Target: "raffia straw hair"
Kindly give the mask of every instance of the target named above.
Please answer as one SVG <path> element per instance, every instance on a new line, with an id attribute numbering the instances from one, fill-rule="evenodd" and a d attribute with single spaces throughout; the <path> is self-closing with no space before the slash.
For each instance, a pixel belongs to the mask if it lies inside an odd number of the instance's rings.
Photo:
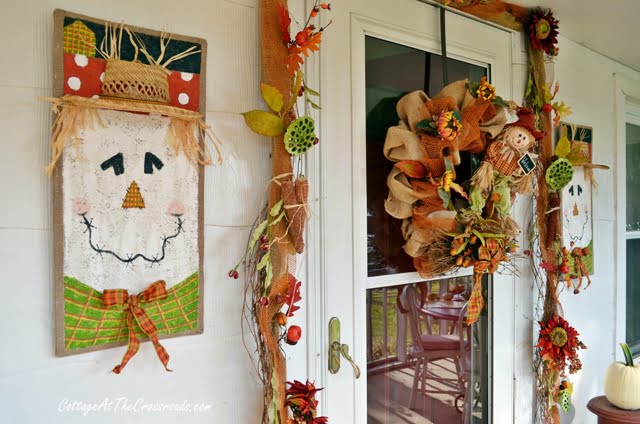
<path id="1" fill-rule="evenodd" d="M 64 107 L 52 99 L 48 99 L 52 101 L 52 110 L 56 117 L 53 124 L 51 145 L 52 155 L 52 161 L 44 168 L 47 175 L 51 176 L 57 162 L 62 155 L 66 143 L 77 147 L 83 141 L 79 138 L 78 131 L 83 128 L 94 129 L 96 123 L 104 127 L 104 125 L 95 109 L 86 108 L 76 105 L 71 105 Z"/>
<path id="2" fill-rule="evenodd" d="M 45 99 L 52 102 L 52 108 L 57 117 L 53 125 L 52 138 L 52 160 L 46 168 L 47 175 L 51 175 L 66 145 L 77 145 L 82 142 L 78 135 L 79 129 L 93 129 L 96 123 L 103 125 L 97 110 L 102 109 L 107 109 L 132 112 L 151 113 L 157 113 L 170 118 L 169 128 L 167 132 L 167 141 L 176 153 L 183 152 L 190 161 L 203 165 L 210 164 L 212 160 L 210 152 L 206 144 L 200 145 L 200 137 L 206 135 L 212 142 L 218 157 L 218 164 L 222 163 L 221 153 L 218 146 L 221 142 L 212 130 L 203 120 L 203 114 L 175 107 L 150 103 L 132 102 L 120 99 L 94 99 L 76 96 L 65 96 L 61 98 L 51 98 Z"/>

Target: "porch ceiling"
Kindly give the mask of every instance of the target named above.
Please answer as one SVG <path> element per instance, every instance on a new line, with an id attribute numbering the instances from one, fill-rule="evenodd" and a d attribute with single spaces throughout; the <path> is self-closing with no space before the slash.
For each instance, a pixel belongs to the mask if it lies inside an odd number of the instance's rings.
<path id="1" fill-rule="evenodd" d="M 640 48 L 638 44 L 640 40 L 640 1 L 634 0 L 508 0 L 513 3 L 528 7 L 539 7 L 552 9 L 556 17 L 560 22 L 560 34 L 567 38 L 634 69 L 640 71 Z"/>

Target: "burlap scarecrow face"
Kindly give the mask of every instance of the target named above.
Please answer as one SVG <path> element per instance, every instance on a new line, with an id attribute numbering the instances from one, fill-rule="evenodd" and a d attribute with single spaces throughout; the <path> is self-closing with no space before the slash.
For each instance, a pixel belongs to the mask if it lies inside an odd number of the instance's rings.
<path id="1" fill-rule="evenodd" d="M 83 141 L 77 148 L 68 149 L 64 157 L 64 223 L 67 234 L 65 246 L 65 275 L 72 277 L 100 291 L 109 288 L 122 288 L 136 294 L 155 280 L 166 280 L 167 289 L 198 271 L 197 217 L 198 213 L 198 169 L 181 154 L 174 154 L 165 141 L 169 122 L 168 118 L 105 110 L 99 112 L 102 124 L 80 130 L 80 136 Z"/>
<path id="2" fill-rule="evenodd" d="M 585 178 L 585 172 L 583 167 L 574 167 L 573 177 L 570 183 L 564 188 L 562 193 L 563 199 L 562 205 L 563 221 L 563 246 L 588 247 L 592 240 L 592 221 L 591 198 L 591 182 Z"/>
<path id="3" fill-rule="evenodd" d="M 52 160 L 47 169 L 54 181 L 54 228 L 57 332 L 56 351 L 61 355 L 128 343 L 122 362 L 112 370 L 118 374 L 136 353 L 141 340 L 150 339 L 162 364 L 168 370 L 169 355 L 158 339 L 164 335 L 196 334 L 202 331 L 202 271 L 201 254 L 203 239 L 201 222 L 203 165 L 209 163 L 211 158 L 202 138 L 207 128 L 200 110 L 205 93 L 199 79 L 204 77 L 206 42 L 200 39 L 172 35 L 100 21 L 58 10 L 54 14 L 57 42 L 54 56 L 56 97 L 51 99 L 56 116 L 52 133 Z"/>

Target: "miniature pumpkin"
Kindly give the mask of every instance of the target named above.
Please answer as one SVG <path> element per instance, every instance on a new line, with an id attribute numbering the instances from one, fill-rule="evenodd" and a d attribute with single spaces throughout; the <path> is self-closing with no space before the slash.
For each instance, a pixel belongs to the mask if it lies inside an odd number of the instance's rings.
<path id="1" fill-rule="evenodd" d="M 625 363 L 619 362 L 614 363 L 609 366 L 606 372 L 604 380 L 604 389 L 605 395 L 611 404 L 619 408 L 627 410 L 633 410 L 640 409 L 640 365 L 634 365 L 633 360 L 629 346 L 625 343 L 620 343 L 625 357 Z"/>

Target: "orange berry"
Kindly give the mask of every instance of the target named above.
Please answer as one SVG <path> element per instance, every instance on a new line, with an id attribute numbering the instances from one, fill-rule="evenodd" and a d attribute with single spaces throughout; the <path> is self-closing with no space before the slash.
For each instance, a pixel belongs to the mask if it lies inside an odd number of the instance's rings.
<path id="1" fill-rule="evenodd" d="M 286 325 L 287 319 L 287 318 L 286 314 L 280 312 L 276 314 L 276 320 L 278 321 L 279 325 L 283 326 Z"/>
<path id="2" fill-rule="evenodd" d="M 296 345 L 301 337 L 302 332 L 300 327 L 296 325 L 291 325 L 287 331 L 287 333 L 286 342 L 291 345 Z"/>
<path id="3" fill-rule="evenodd" d="M 308 32 L 303 30 L 297 33 L 295 39 L 296 43 L 300 46 L 303 46 L 307 44 L 309 37 Z"/>

